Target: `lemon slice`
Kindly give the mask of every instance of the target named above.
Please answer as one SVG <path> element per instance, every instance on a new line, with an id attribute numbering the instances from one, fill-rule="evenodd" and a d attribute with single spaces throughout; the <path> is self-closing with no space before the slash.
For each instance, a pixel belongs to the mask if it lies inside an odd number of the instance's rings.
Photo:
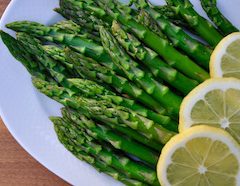
<path id="1" fill-rule="evenodd" d="M 185 97 L 183 101 L 180 109 L 179 124 L 179 131 L 181 132 L 195 125 L 207 125 L 222 128 L 229 132 L 240 144 L 240 80 L 233 78 L 217 78 L 208 80 L 201 84 L 192 91 Z"/>
<path id="2" fill-rule="evenodd" d="M 193 127 L 173 137 L 165 146 L 162 151 L 157 167 L 157 173 L 159 181 L 162 186 L 240 186 L 240 148 L 237 142 L 233 139 L 231 135 L 222 129 L 202 125 Z"/>
<path id="3" fill-rule="evenodd" d="M 236 33 L 231 34 L 224 38 L 217 46 L 212 54 L 210 62 L 210 73 L 211 77 L 215 78 L 216 77 L 234 77 L 240 79 L 240 32 L 236 32 Z"/>

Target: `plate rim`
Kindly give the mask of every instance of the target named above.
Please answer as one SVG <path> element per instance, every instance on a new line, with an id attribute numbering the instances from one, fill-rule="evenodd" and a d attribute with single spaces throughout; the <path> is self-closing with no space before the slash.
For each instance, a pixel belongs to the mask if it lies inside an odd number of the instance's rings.
<path id="1" fill-rule="evenodd" d="M 3 122 L 3 123 L 14 139 L 23 149 L 24 150 L 36 161 L 49 171 L 61 179 L 65 181 L 69 184 L 70 184 L 70 181 L 63 178 L 57 173 L 52 170 L 51 169 L 48 165 L 45 165 L 48 163 L 41 162 L 39 159 L 31 149 L 31 148 L 24 144 L 25 143 L 21 141 L 18 136 L 14 131 L 10 124 L 9 123 L 7 117 L 5 115 L 2 107 L 0 103 L 0 116 Z M 5 20 L 8 15 L 8 13 L 10 10 L 14 5 L 17 1 L 18 0 L 11 0 L 4 11 L 0 20 L 0 29 L 3 29 L 5 25 L 3 25 L 4 20 Z"/>
<path id="2" fill-rule="evenodd" d="M 10 117 L 8 113 L 7 108 L 0 103 L 0 116 L 5 126 L 12 136 L 21 147 L 34 159 L 48 170 L 64 181 L 71 185 L 96 185 L 96 183 L 102 186 L 105 185 L 114 185 L 118 186 L 122 184 L 111 177 L 105 174 L 99 172 L 93 167 L 87 163 L 83 161 L 81 161 L 77 158 L 70 152 L 57 140 L 57 145 L 60 145 L 61 147 L 58 152 L 62 153 L 62 157 L 63 156 L 67 158 L 63 161 L 70 161 L 74 168 L 68 168 L 65 170 L 60 169 L 65 166 L 57 166 L 55 162 L 60 163 L 61 160 L 57 160 L 53 163 L 49 163 L 50 159 L 54 158 L 52 155 L 49 159 L 44 157 L 48 154 L 42 153 L 38 153 L 35 148 L 26 142 L 26 138 L 22 137 L 18 132 L 18 130 L 14 124 L 11 124 Z M 18 4 L 22 2 L 19 0 L 12 0 L 8 5 L 4 11 L 0 20 L 0 30 L 4 30 L 12 35 L 13 31 L 6 29 L 5 25 L 7 20 L 11 17 L 12 9 Z M 53 100 L 35 90 L 37 90 L 31 85 L 32 90 L 36 93 L 41 95 L 39 100 L 39 95 L 33 95 L 33 97 L 39 101 L 44 97 L 44 102 L 47 99 L 52 102 Z M 44 108 L 44 103 L 38 102 L 38 106 L 40 112 L 48 113 Z M 79 170 L 82 172 L 77 172 L 77 178 L 73 178 L 71 173 L 67 174 L 66 171 Z M 24 74 L 30 76 L 24 67 L 19 63 L 25 71 Z M 7 56 L 12 56 L 7 48 L 8 54 Z M 42 147 L 42 141 L 39 147 L 37 145 L 36 148 Z M 4 45 L 0 38 L 1 45 L 5 46 Z M 56 154 L 55 149 L 51 153 Z M 75 167 L 74 165 L 77 161 L 77 166 Z M 13 59 L 15 63 L 15 60 L 17 63 L 17 59 Z M 87 181 L 92 178 L 90 182 Z M 60 108 L 63 108 L 62 104 Z M 85 176 L 84 172 L 87 172 Z M 99 181 L 104 181 L 102 182 L 97 182 Z"/>

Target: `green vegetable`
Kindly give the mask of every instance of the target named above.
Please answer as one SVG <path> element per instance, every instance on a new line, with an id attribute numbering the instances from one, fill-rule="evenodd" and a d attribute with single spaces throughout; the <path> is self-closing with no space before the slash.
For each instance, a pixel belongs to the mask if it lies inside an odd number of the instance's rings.
<path id="1" fill-rule="evenodd" d="M 217 0 L 201 0 L 201 3 L 203 8 L 207 14 L 208 16 L 215 24 L 219 29 L 225 36 L 234 32 L 239 32 L 239 29 L 238 29 L 223 15 L 220 11 L 217 6 Z"/>
<path id="2" fill-rule="evenodd" d="M 101 8 L 95 6 L 95 4 L 91 4 L 91 2 L 87 2 L 83 0 L 61 0 L 67 2 L 74 7 L 79 7 L 86 11 L 88 11 L 97 16 L 103 19 L 106 17 L 111 17 L 117 20 L 126 27 L 132 32 L 141 40 L 147 45 L 154 50 L 161 56 L 171 65 L 173 66 L 181 72 L 193 79 L 197 80 L 197 81 L 201 82 L 209 78 L 209 74 L 197 65 L 191 60 L 186 56 L 177 51 L 169 42 L 161 38 L 142 25 L 136 22 L 131 16 L 126 14 L 126 12 L 122 7 L 117 5 L 113 2 L 109 0 L 100 0 L 96 2 Z M 107 4 L 108 2 L 108 6 L 103 6 Z M 123 10 L 125 14 L 122 14 Z"/>
<path id="3" fill-rule="evenodd" d="M 69 120 L 70 122 L 68 123 L 75 123 L 79 129 L 85 130 L 88 135 L 97 140 L 106 142 L 112 145 L 114 148 L 122 151 L 132 155 L 149 164 L 153 166 L 156 166 L 158 159 L 159 154 L 151 149 L 130 139 L 125 137 L 124 135 L 113 132 L 109 127 L 97 124 L 92 120 L 86 117 L 78 112 L 68 109 L 63 109 L 62 112 L 65 120 Z M 162 149 L 159 149 L 159 153 L 160 151 Z"/>
<path id="4" fill-rule="evenodd" d="M 166 0 L 169 6 L 171 6 L 176 13 L 182 16 L 189 25 L 190 26 L 207 42 L 212 46 L 214 47 L 222 40 L 223 36 L 217 31 L 213 25 L 204 18 L 197 13 L 194 9 L 193 6 L 189 0 Z"/>
<path id="5" fill-rule="evenodd" d="M 98 26 L 97 24 L 93 24 L 92 20 L 91 20 L 89 15 L 88 15 L 83 12 L 77 12 L 69 9 L 61 8 L 56 8 L 55 11 L 60 14 L 65 18 L 69 20 L 71 20 L 82 28 L 87 30 L 91 31 L 91 33 L 97 36 L 98 35 Z"/>
<path id="6" fill-rule="evenodd" d="M 54 127 L 59 139 L 64 146 L 76 155 L 80 155 L 79 158 L 84 160 L 93 164 L 98 167 L 101 165 L 101 170 L 107 171 L 111 171 L 115 170 L 122 173 L 119 174 L 126 176 L 126 183 L 130 185 L 135 185 L 136 182 L 143 182 L 147 184 L 154 185 L 159 185 L 157 178 L 156 172 L 150 168 L 144 165 L 138 163 L 130 159 L 123 155 L 120 155 L 116 153 L 111 149 L 105 146 L 103 146 L 95 142 L 96 141 L 89 140 L 87 134 L 75 129 L 72 125 L 70 125 L 62 119 L 57 117 L 51 117 L 52 122 L 54 123 Z M 132 179 L 137 181 L 129 181 Z M 119 179 L 116 176 L 115 179 Z"/>
<path id="7" fill-rule="evenodd" d="M 128 108 L 130 108 L 141 115 L 150 117 L 150 119 L 154 119 L 157 122 L 172 129 L 173 128 L 176 132 L 177 128 L 177 124 L 170 119 L 169 117 L 160 115 L 135 103 L 133 100 L 131 100 L 117 96 L 112 92 L 109 91 L 105 88 L 101 86 L 94 82 L 86 80 L 81 79 L 77 79 L 67 80 L 64 74 L 60 74 L 63 72 L 61 70 L 57 69 L 55 69 L 58 64 L 47 56 L 46 55 L 42 49 L 42 46 L 26 34 L 21 34 L 21 39 L 24 44 L 21 44 L 26 46 L 30 49 L 27 50 L 32 50 L 34 45 L 35 49 L 30 53 L 37 55 L 36 52 L 41 52 L 37 54 L 40 56 L 44 56 L 45 58 L 41 60 L 46 67 L 48 69 L 52 69 L 52 71 L 57 71 L 54 73 L 59 75 L 57 76 L 61 78 L 57 78 L 59 83 L 60 83 L 68 88 L 72 88 L 72 86 L 75 86 L 74 92 L 75 90 L 77 93 L 80 91 L 89 97 L 94 97 L 94 98 L 98 96 L 101 98 L 98 99 L 106 99 L 114 101 L 116 104 L 124 106 Z M 48 53 L 55 58 L 62 61 L 62 63 L 66 63 L 72 66 L 74 65 L 66 62 L 66 57 L 62 54 L 62 50 L 55 46 L 50 46 L 52 47 L 47 46 Z M 28 43 L 24 42 L 28 40 Z M 50 64 L 51 62 L 51 65 L 47 65 Z"/>
<path id="8" fill-rule="evenodd" d="M 130 34 L 124 31 L 121 27 L 117 22 L 114 22 L 112 26 L 112 31 L 115 37 L 121 45 L 128 53 L 129 54 L 136 59 L 142 62 L 149 68 L 156 78 L 159 78 L 167 82 L 185 95 L 189 93 L 192 89 L 196 87 L 198 84 L 195 80 L 192 80 L 185 76 L 180 73 L 168 65 L 159 57 L 157 53 L 150 49 L 144 46 L 137 38 Z"/>
<path id="9" fill-rule="evenodd" d="M 173 24 L 168 20 L 164 18 L 161 14 L 154 10 L 153 6 L 145 0 L 136 0 L 138 1 L 134 4 L 149 13 L 149 15 L 153 17 L 156 21 L 158 25 L 161 29 L 163 33 L 167 35 L 172 44 L 177 48 L 178 48 L 183 51 L 190 57 L 200 65 L 207 69 L 209 68 L 209 63 L 212 50 L 200 42 L 190 36 L 181 28 Z"/>
<path id="10" fill-rule="evenodd" d="M 103 86 L 95 82 L 88 80 L 82 79 L 76 78 L 78 79 L 68 79 L 68 81 L 78 89 L 80 95 L 85 96 L 83 97 L 91 98 L 99 100 L 106 100 L 110 101 L 115 104 L 121 106 L 128 108 L 140 115 L 152 120 L 156 123 L 157 123 L 170 130 L 177 132 L 177 128 L 178 124 L 169 117 L 167 116 L 161 115 L 147 108 L 140 105 L 133 100 L 123 97 L 117 95 L 113 92 L 107 89 Z"/>
<path id="11" fill-rule="evenodd" d="M 151 17 L 145 10 L 141 9 L 142 10 L 139 10 L 136 21 L 141 24 L 143 25 L 150 30 L 162 38 L 167 39 L 168 39 L 166 35 L 165 36 L 161 29 L 159 25 L 157 24 L 156 20 Z"/>
<path id="12" fill-rule="evenodd" d="M 133 112 L 125 107 L 117 106 L 108 101 L 104 100 L 99 101 L 78 96 L 74 95 L 72 91 L 63 87 L 59 87 L 37 78 L 33 78 L 33 83 L 36 88 L 41 92 L 66 106 L 69 106 L 77 110 L 80 110 L 95 119 L 103 122 L 106 124 L 111 123 L 111 127 L 113 125 L 125 127 L 129 127 L 137 131 L 143 135 L 147 138 L 151 140 L 155 140 L 161 143 L 165 144 L 171 137 L 175 135 L 175 133 L 169 131 L 163 128 L 159 125 L 154 123 L 153 121 L 148 119 Z"/>
<path id="13" fill-rule="evenodd" d="M 159 6 L 155 6 L 153 7 L 155 11 L 156 11 L 162 16 L 166 19 L 167 19 L 173 23 L 174 24 L 179 26 L 180 27 L 185 28 L 191 31 L 193 31 L 182 17 L 178 15 L 174 12 L 170 6 L 166 5 L 163 5 Z"/>
<path id="14" fill-rule="evenodd" d="M 123 74 L 123 72 L 115 66 L 111 59 L 111 57 L 105 52 L 103 47 L 100 45 L 91 40 L 87 39 L 85 35 L 73 34 L 67 33 L 63 30 L 60 29 L 56 27 L 49 27 L 35 22 L 23 21 L 17 21 L 19 22 L 15 22 L 8 24 L 7 23 L 7 27 L 16 31 L 20 32 L 24 32 L 38 38 L 47 40 L 47 41 L 59 43 L 67 46 L 96 60 L 100 62 L 107 67 L 112 69 L 121 75 Z"/>
<path id="15" fill-rule="evenodd" d="M 73 65 L 67 62 L 66 59 L 64 52 L 61 52 L 64 50 L 56 46 L 52 45 L 46 45 L 44 46 L 43 47 L 44 51 L 55 60 L 60 62 L 67 68 L 72 70 L 74 69 Z"/>
<path id="16" fill-rule="evenodd" d="M 79 74 L 83 74 L 83 76 L 87 77 L 87 78 L 100 83 L 105 83 L 109 85 L 115 90 L 121 94 L 125 94 L 142 103 L 148 107 L 152 109 L 161 114 L 166 114 L 166 111 L 160 104 L 144 91 L 136 86 L 136 85 L 129 81 L 125 78 L 117 75 L 112 71 L 106 67 L 102 66 L 94 60 L 86 57 L 82 55 L 71 50 L 66 50 L 66 55 L 68 63 L 72 63 Z"/>
<path id="17" fill-rule="evenodd" d="M 45 79 L 49 81 L 53 81 L 49 73 L 42 64 L 38 63 L 37 64 L 31 55 L 21 44 L 21 43 L 14 38 L 8 34 L 2 31 L 0 31 L 0 35 L 2 40 L 7 47 L 10 52 L 16 59 L 17 60 L 23 64 L 30 74 L 39 78 Z"/>
<path id="18" fill-rule="evenodd" d="M 48 56 L 48 55 L 43 48 L 39 40 L 36 39 L 25 33 L 17 33 L 17 39 L 19 43 L 23 46 L 25 50 L 35 58 L 35 60 L 42 64 L 49 72 L 54 79 L 59 83 L 64 86 L 68 87 L 70 86 L 68 82 L 66 80 L 67 78 L 71 78 L 72 76 L 67 70 L 65 67 L 55 61 L 55 60 Z"/>
<path id="19" fill-rule="evenodd" d="M 102 27 L 101 29 L 100 27 L 100 33 L 103 45 L 105 49 L 112 58 L 113 62 L 122 70 L 123 70 L 128 78 L 129 79 L 135 82 L 140 86 L 150 95 L 160 103 L 171 113 L 176 117 L 178 117 L 181 101 L 182 103 L 182 98 L 178 96 L 171 92 L 169 88 L 159 83 L 149 76 L 149 75 L 139 68 L 139 65 L 128 56 L 122 49 L 118 44 L 116 40 L 107 30 Z"/>
<path id="20" fill-rule="evenodd" d="M 84 35 L 87 37 L 85 38 L 91 39 L 96 42 L 100 43 L 101 41 L 99 37 L 99 34 L 94 33 L 94 31 L 90 29 L 83 28 L 83 26 L 79 26 L 79 25 L 70 20 L 64 20 L 62 21 L 61 21 L 53 25 L 52 26 L 52 27 L 56 27 L 63 31 L 67 33 L 73 34 L 77 34 Z"/>

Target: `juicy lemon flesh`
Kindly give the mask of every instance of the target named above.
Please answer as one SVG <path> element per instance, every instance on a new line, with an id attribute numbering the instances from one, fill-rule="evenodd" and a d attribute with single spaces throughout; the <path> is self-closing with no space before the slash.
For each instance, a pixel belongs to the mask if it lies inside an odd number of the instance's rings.
<path id="1" fill-rule="evenodd" d="M 192 109 L 191 114 L 192 126 L 197 125 L 209 125 L 209 126 L 222 128 L 229 132 L 240 144 L 240 90 L 234 89 L 232 88 L 225 91 L 218 89 L 213 90 L 208 92 L 204 97 L 204 98 L 196 102 Z"/>
<path id="2" fill-rule="evenodd" d="M 170 185 L 175 186 L 191 186 L 195 185 L 202 186 L 214 185 L 219 186 L 232 186 L 236 185 L 236 177 L 238 173 L 239 169 L 238 161 L 234 155 L 231 152 L 228 146 L 222 142 L 205 137 L 198 137 L 200 138 L 195 138 L 189 141 L 182 147 L 180 147 L 172 154 L 171 161 L 167 169 L 167 178 Z"/>
<path id="3" fill-rule="evenodd" d="M 222 56 L 221 63 L 221 67 L 223 75 L 223 77 L 234 77 L 240 79 L 240 39 L 237 40 L 230 44 L 226 50 L 226 53 Z"/>

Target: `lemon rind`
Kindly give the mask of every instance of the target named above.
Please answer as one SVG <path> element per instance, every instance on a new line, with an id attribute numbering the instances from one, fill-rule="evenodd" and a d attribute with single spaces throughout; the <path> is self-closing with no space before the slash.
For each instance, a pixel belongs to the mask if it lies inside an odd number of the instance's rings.
<path id="1" fill-rule="evenodd" d="M 228 47 L 231 43 L 238 39 L 240 39 L 240 32 L 236 32 L 231 34 L 230 34 L 220 41 L 219 43 L 214 50 L 211 56 L 210 61 L 210 65 L 209 63 L 210 69 L 210 76 L 213 78 L 217 78 L 222 77 L 224 76 L 223 72 L 221 68 L 221 59 L 224 54 L 225 54 Z"/>
<path id="2" fill-rule="evenodd" d="M 217 128 L 204 125 L 198 125 L 200 126 L 196 126 L 192 127 L 185 131 L 175 136 L 166 144 L 162 150 L 162 152 L 157 165 L 157 175 L 161 185 L 164 186 L 171 186 L 167 179 L 167 168 L 171 161 L 172 154 L 180 147 L 184 146 L 185 143 L 190 140 L 195 138 L 202 137 L 207 137 L 213 140 L 218 140 L 226 144 L 229 148 L 231 153 L 237 158 L 239 166 L 240 166 L 240 147 L 239 145 L 229 133 L 224 130 L 220 128 Z M 240 186 L 240 168 L 239 168 L 237 176 L 236 175 L 237 186 Z"/>
<path id="3" fill-rule="evenodd" d="M 196 103 L 198 100 L 203 99 L 206 94 L 210 91 L 215 89 L 219 89 L 224 91 L 228 89 L 232 88 L 240 90 L 240 80 L 236 78 L 213 78 L 215 79 L 211 79 L 207 80 L 198 86 L 194 89 L 184 98 L 180 108 L 179 121 L 179 132 L 182 132 L 192 126 L 191 113 L 193 107 Z"/>

